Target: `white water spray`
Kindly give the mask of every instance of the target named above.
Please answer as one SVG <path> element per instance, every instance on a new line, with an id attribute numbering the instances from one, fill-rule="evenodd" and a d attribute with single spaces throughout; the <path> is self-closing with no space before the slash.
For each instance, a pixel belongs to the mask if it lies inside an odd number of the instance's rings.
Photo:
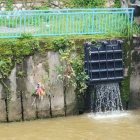
<path id="1" fill-rule="evenodd" d="M 115 111 L 121 111 L 123 110 L 120 94 L 119 83 L 107 83 L 105 84 L 99 84 L 95 85 L 96 91 L 96 101 L 95 106 L 96 112 L 100 112 Z"/>

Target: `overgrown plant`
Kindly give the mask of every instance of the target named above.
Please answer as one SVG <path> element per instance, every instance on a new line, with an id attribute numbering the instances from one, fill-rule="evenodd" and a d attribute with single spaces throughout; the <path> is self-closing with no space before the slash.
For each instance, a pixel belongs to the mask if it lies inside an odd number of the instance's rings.
<path id="1" fill-rule="evenodd" d="M 13 4 L 14 0 L 6 0 L 6 10 L 12 10 L 13 8 Z"/>
<path id="2" fill-rule="evenodd" d="M 128 40 L 132 40 L 130 39 L 134 36 L 132 35 L 139 36 L 140 34 L 140 26 L 138 25 L 134 22 L 132 23 L 134 24 L 129 24 L 129 23 L 124 25 L 122 29 L 120 31 L 122 36 L 128 37 L 127 38 Z"/>
<path id="3" fill-rule="evenodd" d="M 32 8 L 34 10 L 48 10 L 49 5 L 51 0 L 45 0 L 43 4 L 41 6 L 37 6 L 33 5 Z"/>
<path id="4" fill-rule="evenodd" d="M 74 7 L 83 7 L 90 8 L 103 7 L 105 3 L 105 0 L 72 0 L 70 1 Z"/>
<path id="5" fill-rule="evenodd" d="M 61 64 L 57 66 L 56 65 L 56 70 L 58 74 L 58 75 L 57 79 L 62 82 L 64 91 L 63 90 L 64 98 L 64 105 L 65 117 L 67 114 L 67 106 L 66 97 L 67 93 L 66 93 L 69 87 L 69 86 L 73 86 L 75 89 L 76 96 L 77 102 L 81 100 L 78 99 L 80 99 L 84 92 L 84 91 L 87 87 L 85 82 L 88 78 L 88 77 L 84 71 L 83 66 L 83 57 L 82 52 L 80 56 L 80 53 L 79 55 L 75 48 L 77 47 L 73 46 L 74 43 L 72 41 L 65 39 L 61 39 L 57 42 L 54 43 L 58 45 L 54 46 L 59 48 L 55 48 L 59 50 Z M 78 104 L 80 103 L 77 103 L 77 107 L 78 109 Z"/>
<path id="6" fill-rule="evenodd" d="M 63 50 L 63 51 L 68 48 L 72 47 L 73 43 L 72 41 L 66 38 L 59 38 L 61 39 L 57 39 L 53 40 L 52 45 L 53 43 L 53 47 L 52 48 L 56 51 Z"/>
<path id="7" fill-rule="evenodd" d="M 75 88 L 77 106 L 75 107 L 77 107 L 77 111 L 80 112 L 82 110 L 83 106 L 81 106 L 82 102 L 84 98 L 85 89 L 87 88 L 86 81 L 88 78 L 88 74 L 87 76 L 83 69 L 84 62 L 83 59 L 82 55 L 78 55 L 73 59 L 72 64 L 72 66 L 76 76 L 75 78 L 76 82 L 76 90 Z"/>
<path id="8" fill-rule="evenodd" d="M 61 64 L 56 66 L 56 70 L 58 74 L 57 79 L 57 80 L 62 82 L 63 86 L 64 104 L 64 112 L 66 117 L 67 115 L 67 106 L 66 95 L 67 89 L 71 86 L 73 86 L 75 89 L 76 85 L 75 76 L 76 76 L 74 71 L 73 70 L 71 63 L 71 51 L 70 49 L 68 50 L 64 50 L 66 51 L 61 50 L 59 51 L 60 55 L 61 59 L 60 57 Z"/>
<path id="9" fill-rule="evenodd" d="M 72 54 L 70 50 L 68 50 L 66 51 L 60 52 L 61 62 L 62 62 L 61 65 L 57 66 L 56 69 L 58 73 L 58 80 L 62 82 L 64 91 L 63 90 L 64 96 L 64 105 L 65 115 L 66 117 L 67 110 L 66 93 L 69 86 L 73 86 L 75 89 L 76 98 L 77 106 L 77 110 L 80 110 L 80 100 L 82 100 L 84 93 L 85 89 L 87 88 L 86 81 L 88 78 L 88 77 L 84 71 L 83 68 L 83 62 L 82 57 L 77 54 L 76 53 L 73 57 L 71 56 Z"/>
<path id="10" fill-rule="evenodd" d="M 131 48 L 132 50 L 131 46 L 132 44 L 131 40 L 127 39 L 129 40 L 125 40 L 125 42 L 123 44 L 123 60 L 125 68 L 125 76 L 123 80 L 122 80 L 120 84 L 120 88 L 121 96 L 123 104 L 126 109 L 128 108 L 128 104 L 130 99 L 129 100 L 130 90 L 130 83 L 131 67 Z M 130 39 L 132 39 L 131 37 Z"/>
<path id="11" fill-rule="evenodd" d="M 116 8 L 121 8 L 121 0 L 114 0 L 114 4 L 113 7 Z"/>

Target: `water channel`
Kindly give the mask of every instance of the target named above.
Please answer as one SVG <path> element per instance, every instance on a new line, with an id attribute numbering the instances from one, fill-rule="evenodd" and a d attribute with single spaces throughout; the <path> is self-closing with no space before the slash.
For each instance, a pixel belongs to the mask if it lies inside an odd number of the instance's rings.
<path id="1" fill-rule="evenodd" d="M 96 114 L 90 113 L 92 114 L 86 114 L 78 116 L 73 116 L 67 117 L 57 118 L 42 120 L 20 122 L 16 122 L 7 124 L 1 123 L 0 126 L 0 140 L 140 140 L 140 110 L 135 110 L 137 111 L 133 111 L 123 112 L 121 113 L 115 112 L 112 114 Z"/>

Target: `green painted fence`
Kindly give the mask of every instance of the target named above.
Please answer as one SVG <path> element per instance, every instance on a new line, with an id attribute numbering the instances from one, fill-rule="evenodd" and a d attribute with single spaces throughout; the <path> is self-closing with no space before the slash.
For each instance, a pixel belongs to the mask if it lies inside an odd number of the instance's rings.
<path id="1" fill-rule="evenodd" d="M 110 32 L 120 32 L 125 26 L 129 24 L 132 25 L 133 19 L 133 13 L 134 9 L 132 8 L 97 8 L 93 9 L 70 9 L 48 10 L 36 10 L 14 11 L 0 11 L 0 38 L 16 38 L 21 36 L 21 34 L 26 33 L 30 33 L 34 36 L 48 36 L 67 35 L 88 34 L 102 34 Z"/>

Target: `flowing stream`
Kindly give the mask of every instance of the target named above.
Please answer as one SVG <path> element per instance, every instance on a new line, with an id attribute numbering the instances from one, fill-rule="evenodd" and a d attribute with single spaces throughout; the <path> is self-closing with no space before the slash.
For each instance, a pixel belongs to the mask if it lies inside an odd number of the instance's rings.
<path id="1" fill-rule="evenodd" d="M 100 112 L 113 111 L 118 111 L 123 110 L 120 94 L 119 83 L 106 83 L 104 84 L 98 84 L 95 86 L 96 90 L 96 112 Z"/>
<path id="2" fill-rule="evenodd" d="M 116 113 L 114 113 L 111 115 L 98 115 L 91 113 L 93 114 L 86 114 L 78 116 L 74 116 L 58 118 L 49 119 L 43 120 L 39 120 L 23 122 L 18 122 L 6 124 L 7 123 L 1 123 L 0 126 L 0 140 L 140 140 L 140 110 L 135 111 L 125 112 L 124 111 Z"/>
<path id="3" fill-rule="evenodd" d="M 117 83 L 109 83 L 107 84 L 102 84 L 96 85 L 96 113 L 84 114 L 85 115 L 56 118 L 43 120 L 41 120 L 10 123 L 8 124 L 1 123 L 0 126 L 0 140 L 140 140 L 140 110 L 132 111 L 123 111 L 122 106 L 120 95 L 119 84 Z"/>

